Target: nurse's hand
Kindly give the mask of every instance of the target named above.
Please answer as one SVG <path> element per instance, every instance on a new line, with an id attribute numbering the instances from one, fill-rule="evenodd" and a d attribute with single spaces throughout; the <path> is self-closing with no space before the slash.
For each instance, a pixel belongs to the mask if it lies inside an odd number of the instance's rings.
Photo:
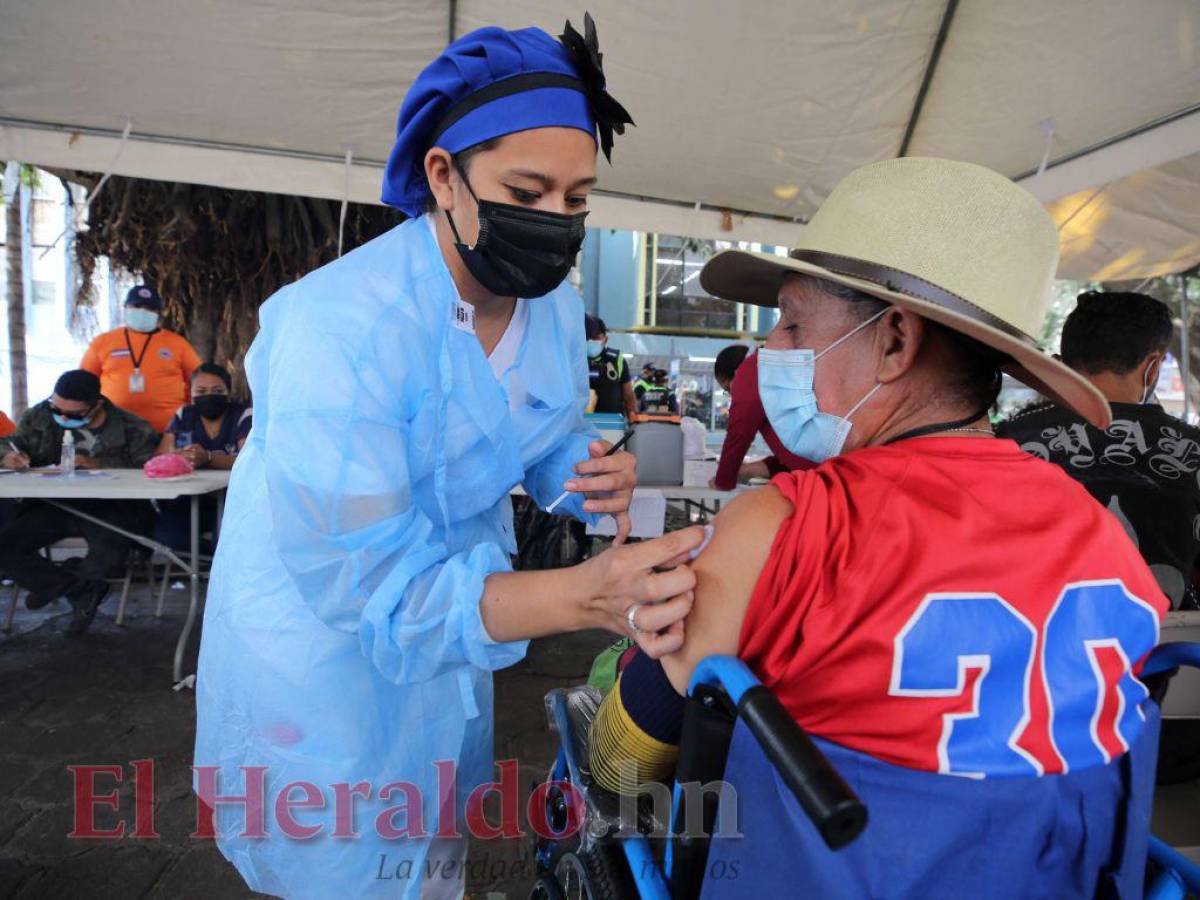
<path id="1" fill-rule="evenodd" d="M 691 609 L 696 578 L 688 565 L 690 552 L 700 547 L 705 539 L 705 529 L 693 526 L 638 545 L 613 547 L 579 565 L 562 569 L 492 573 L 485 580 L 479 610 L 485 630 L 497 642 L 515 641 L 580 630 L 600 628 L 631 636 L 652 659 L 677 651 L 684 643 L 684 618 Z"/>
<path id="2" fill-rule="evenodd" d="M 638 544 L 611 548 L 582 564 L 579 568 L 588 568 L 589 581 L 593 586 L 592 604 L 608 629 L 629 636 L 653 659 L 677 651 L 684 642 L 684 619 L 690 610 L 694 598 L 695 576 L 688 565 L 689 552 L 699 547 L 705 538 L 704 529 L 695 526 Z"/>
<path id="3" fill-rule="evenodd" d="M 617 530 L 614 545 L 622 545 L 631 531 L 631 523 L 628 512 L 636 482 L 636 460 L 633 454 L 626 451 L 619 451 L 611 456 L 604 456 L 614 446 L 608 441 L 599 440 L 590 443 L 588 448 L 591 458 L 578 464 L 574 468 L 576 473 L 584 477 L 567 481 L 564 487 L 567 491 L 582 492 L 588 497 L 583 507 L 586 512 L 612 514 L 616 520 Z"/>

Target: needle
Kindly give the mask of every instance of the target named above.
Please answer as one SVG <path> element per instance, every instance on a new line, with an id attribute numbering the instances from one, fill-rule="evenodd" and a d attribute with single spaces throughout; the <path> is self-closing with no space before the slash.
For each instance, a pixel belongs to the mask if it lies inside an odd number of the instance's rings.
<path id="1" fill-rule="evenodd" d="M 604 457 L 611 456 L 620 450 L 629 440 L 633 436 L 634 432 L 631 428 L 623 436 L 612 448 L 605 453 Z M 546 509 L 546 513 L 552 513 L 556 508 L 559 505 L 571 495 L 572 491 L 566 490 Z"/>

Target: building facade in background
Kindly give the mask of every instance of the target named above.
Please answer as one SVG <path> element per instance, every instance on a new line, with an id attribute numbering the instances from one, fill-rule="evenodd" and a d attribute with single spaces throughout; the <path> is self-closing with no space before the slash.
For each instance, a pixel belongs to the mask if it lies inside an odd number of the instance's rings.
<path id="1" fill-rule="evenodd" d="M 21 203 L 21 220 L 24 233 L 23 262 L 29 402 L 31 406 L 50 395 L 57 376 L 67 369 L 76 368 L 92 336 L 120 320 L 120 304 L 124 288 L 132 282 L 127 276 L 115 279 L 104 262 L 94 281 L 98 293 L 93 306 L 74 310 L 74 297 L 77 281 L 71 247 L 74 210 L 65 188 L 57 178 L 39 169 L 35 188 L 22 187 L 14 201 Z M 11 410 L 11 386 L 8 341 L 7 304 L 0 304 L 0 409 Z M 0 263 L 0 296 L 7 295 L 7 269 Z M 7 248 L 5 217 L 0 215 L 0 244 Z"/>
<path id="2" fill-rule="evenodd" d="M 669 372 L 682 415 L 695 417 L 713 432 L 723 432 L 728 413 L 729 396 L 713 380 L 712 366 L 719 351 L 734 342 L 753 346 L 762 341 L 777 322 L 777 311 L 746 304 L 733 304 L 711 297 L 699 284 L 699 274 L 706 260 L 723 249 L 738 248 L 786 255 L 786 249 L 745 242 L 718 241 L 605 229 L 590 229 L 580 258 L 582 294 L 588 311 L 604 319 L 609 331 L 609 346 L 624 353 L 636 374 L 647 361 Z"/>

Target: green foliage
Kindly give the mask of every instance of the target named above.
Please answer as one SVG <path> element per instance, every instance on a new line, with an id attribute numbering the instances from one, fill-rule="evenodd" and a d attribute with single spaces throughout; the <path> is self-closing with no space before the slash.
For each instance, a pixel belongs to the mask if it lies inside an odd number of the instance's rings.
<path id="1" fill-rule="evenodd" d="M 1074 308 L 1079 294 L 1089 290 L 1097 289 L 1102 286 L 1092 283 L 1064 280 L 1055 281 L 1049 306 L 1041 330 L 1037 336 L 1039 345 L 1047 352 L 1055 353 L 1059 351 L 1063 325 L 1067 317 Z"/>
<path id="2" fill-rule="evenodd" d="M 20 183 L 30 191 L 36 190 L 41 186 L 40 175 L 40 171 L 37 167 L 28 164 L 20 163 L 18 176 Z M 0 192 L 0 208 L 4 205 L 5 201 L 2 192 Z"/>

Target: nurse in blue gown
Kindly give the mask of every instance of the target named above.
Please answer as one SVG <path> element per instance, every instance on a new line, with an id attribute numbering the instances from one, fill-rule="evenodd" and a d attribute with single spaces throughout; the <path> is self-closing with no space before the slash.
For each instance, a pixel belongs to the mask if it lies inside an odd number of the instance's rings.
<path id="1" fill-rule="evenodd" d="M 596 439 L 582 418 L 588 390 L 582 302 L 564 280 L 579 248 L 597 156 L 631 120 L 606 92 L 590 21 L 585 36 L 483 28 L 457 40 L 421 73 L 403 102 L 382 199 L 411 216 L 403 224 L 278 292 L 261 307 L 261 328 L 245 363 L 255 402 L 255 425 L 234 470 L 207 601 L 198 676 L 197 792 L 216 810 L 217 845 L 254 890 L 287 897 L 453 897 L 462 895 L 463 802 L 472 787 L 493 779 L 492 671 L 520 661 L 530 637 L 600 626 L 633 636 L 655 657 L 678 647 L 694 581 L 686 567 L 670 568 L 702 540 L 699 528 L 607 551 L 573 569 L 512 573 L 514 542 L 509 492 L 520 484 L 543 509 L 567 487 L 574 493 L 555 511 L 588 520 L 612 513 L 626 535 L 635 461 Z M 263 794 L 264 811 L 220 799 Z"/>

